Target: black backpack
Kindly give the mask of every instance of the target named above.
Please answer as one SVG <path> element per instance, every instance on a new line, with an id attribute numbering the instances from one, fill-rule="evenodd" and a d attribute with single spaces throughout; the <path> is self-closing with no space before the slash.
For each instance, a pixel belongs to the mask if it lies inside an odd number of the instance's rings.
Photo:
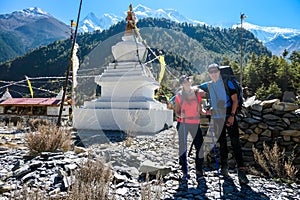
<path id="1" fill-rule="evenodd" d="M 230 96 L 230 94 L 228 86 L 228 81 L 230 80 L 233 84 L 237 92 L 238 102 L 238 110 L 239 112 L 242 108 L 243 102 L 244 102 L 243 97 L 243 92 L 239 82 L 238 81 L 235 76 L 231 67 L 229 66 L 219 66 L 220 71 L 220 75 L 221 75 L 223 80 L 225 89 L 227 94 Z"/>

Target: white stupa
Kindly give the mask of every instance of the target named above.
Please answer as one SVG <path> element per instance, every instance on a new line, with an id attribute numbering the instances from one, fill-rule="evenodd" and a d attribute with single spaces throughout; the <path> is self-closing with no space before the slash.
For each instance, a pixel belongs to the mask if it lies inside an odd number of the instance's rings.
<path id="1" fill-rule="evenodd" d="M 152 73 L 145 66 L 141 64 L 144 60 L 147 51 L 145 45 L 138 40 L 135 34 L 127 34 L 121 38 L 123 40 L 112 47 L 112 52 L 115 59 L 115 62 L 108 65 L 101 76 L 95 78 L 95 82 L 101 86 L 101 97 L 92 101 L 86 101 L 82 108 L 75 108 L 73 114 L 73 126 L 78 130 L 115 130 L 138 133 L 156 133 L 165 128 L 173 125 L 173 111 L 167 109 L 166 105 L 159 102 L 154 99 L 154 90 L 159 89 L 159 83 L 153 77 Z"/>
<path id="2" fill-rule="evenodd" d="M 5 92 L 0 99 L 0 101 L 4 100 L 2 101 L 12 98 L 11 93 L 10 95 L 9 91 L 7 87 Z"/>

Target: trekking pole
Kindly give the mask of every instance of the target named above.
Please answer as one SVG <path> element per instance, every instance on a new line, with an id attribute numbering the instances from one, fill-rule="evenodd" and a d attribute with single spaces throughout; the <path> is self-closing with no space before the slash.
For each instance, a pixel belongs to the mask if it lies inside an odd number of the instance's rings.
<path id="1" fill-rule="evenodd" d="M 193 147 L 195 143 L 195 138 L 197 137 L 193 138 L 193 140 L 190 146 L 188 154 L 188 157 L 190 157 Z M 200 124 L 199 125 L 200 127 Z M 198 126 L 198 128 L 199 128 L 199 127 Z"/>
<path id="2" fill-rule="evenodd" d="M 189 157 L 190 157 L 193 147 L 195 143 L 195 140 L 196 136 L 193 140 L 191 145 L 189 149 L 188 156 Z M 200 124 L 199 122 L 199 126 L 202 126 Z M 202 127 L 197 127 L 200 128 Z M 210 118 L 209 117 L 209 119 L 210 119 Z"/>
<path id="3" fill-rule="evenodd" d="M 213 129 L 212 125 L 213 127 L 212 121 L 210 116 L 209 118 L 209 130 L 212 140 L 213 149 L 214 153 L 214 156 L 216 164 L 215 167 L 216 165 L 217 175 L 218 173 L 219 184 L 220 198 L 221 196 L 221 183 L 220 176 L 219 165 L 217 155 L 216 149 L 216 145 L 214 139 Z"/>
<path id="4" fill-rule="evenodd" d="M 186 130 L 185 115 L 185 110 L 182 110 L 183 118 L 182 117 L 183 122 L 184 136 L 184 150 L 183 154 L 184 152 L 183 156 L 185 157 L 185 161 L 184 165 L 186 166 L 184 166 L 186 173 L 186 179 L 188 179 L 188 168 L 187 153 L 187 134 Z"/>
<path id="5" fill-rule="evenodd" d="M 188 157 L 190 157 L 194 143 L 195 143 L 195 139 L 193 139 L 193 140 L 188 153 Z"/>

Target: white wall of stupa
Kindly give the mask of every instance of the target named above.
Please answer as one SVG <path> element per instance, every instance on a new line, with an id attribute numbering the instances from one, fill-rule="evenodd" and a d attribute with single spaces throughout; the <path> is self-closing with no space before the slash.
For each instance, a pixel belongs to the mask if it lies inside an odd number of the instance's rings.
<path id="1" fill-rule="evenodd" d="M 95 82 L 101 86 L 101 97 L 93 100 L 84 102 L 83 108 L 74 108 L 73 119 L 73 125 L 76 129 L 83 130 L 116 130 L 128 132 L 145 133 L 155 133 L 167 127 L 173 126 L 173 111 L 167 109 L 166 104 L 160 103 L 154 99 L 154 90 L 159 89 L 159 83 L 155 80 L 147 67 L 142 64 L 145 59 L 147 50 L 144 44 L 133 34 L 122 36 L 122 40 L 112 47 L 112 52 L 116 62 L 109 64 L 101 75 L 95 78 Z"/>

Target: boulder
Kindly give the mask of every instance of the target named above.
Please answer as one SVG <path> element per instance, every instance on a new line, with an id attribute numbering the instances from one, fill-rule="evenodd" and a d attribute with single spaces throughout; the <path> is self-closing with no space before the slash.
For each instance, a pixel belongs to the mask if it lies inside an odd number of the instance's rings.
<path id="1" fill-rule="evenodd" d="M 259 104 L 253 104 L 251 107 L 252 110 L 259 112 L 261 112 L 263 108 L 263 106 Z"/>
<path id="2" fill-rule="evenodd" d="M 271 108 L 273 104 L 278 103 L 281 101 L 278 99 L 273 99 L 271 100 L 267 100 L 260 103 L 260 104 L 264 109 L 267 108 Z"/>
<path id="3" fill-rule="evenodd" d="M 285 102 L 282 102 L 278 103 L 272 105 L 273 109 L 281 111 L 285 111 L 286 112 L 290 111 L 294 111 L 300 108 L 299 107 L 298 105 L 294 103 Z"/>
<path id="4" fill-rule="evenodd" d="M 285 131 L 281 131 L 280 134 L 280 135 L 285 136 L 300 137 L 300 131 L 298 130 L 283 130 Z"/>
<path id="5" fill-rule="evenodd" d="M 258 127 L 262 129 L 267 129 L 268 127 L 268 125 L 264 123 L 260 123 L 259 122 Z"/>
<path id="6" fill-rule="evenodd" d="M 267 114 L 263 115 L 263 118 L 267 120 L 280 120 L 280 117 L 277 116 L 272 114 Z"/>
<path id="7" fill-rule="evenodd" d="M 146 174 L 147 172 L 150 175 L 156 175 L 159 171 L 159 173 L 162 177 L 166 175 L 170 172 L 171 172 L 171 168 L 166 166 L 163 166 L 158 163 L 155 163 L 149 160 L 145 160 L 147 161 L 142 162 L 140 166 L 139 171 Z"/>
<path id="8" fill-rule="evenodd" d="M 294 91 L 285 91 L 283 95 L 282 101 L 285 102 L 291 102 L 292 103 L 296 101 L 296 96 Z"/>
<path id="9" fill-rule="evenodd" d="M 272 136 L 272 132 L 271 131 L 267 129 L 268 130 L 263 131 L 261 134 L 261 136 L 271 137 Z"/>
<path id="10" fill-rule="evenodd" d="M 254 133 L 250 135 L 248 139 L 248 141 L 254 143 L 258 141 L 259 139 L 258 135 Z"/>

